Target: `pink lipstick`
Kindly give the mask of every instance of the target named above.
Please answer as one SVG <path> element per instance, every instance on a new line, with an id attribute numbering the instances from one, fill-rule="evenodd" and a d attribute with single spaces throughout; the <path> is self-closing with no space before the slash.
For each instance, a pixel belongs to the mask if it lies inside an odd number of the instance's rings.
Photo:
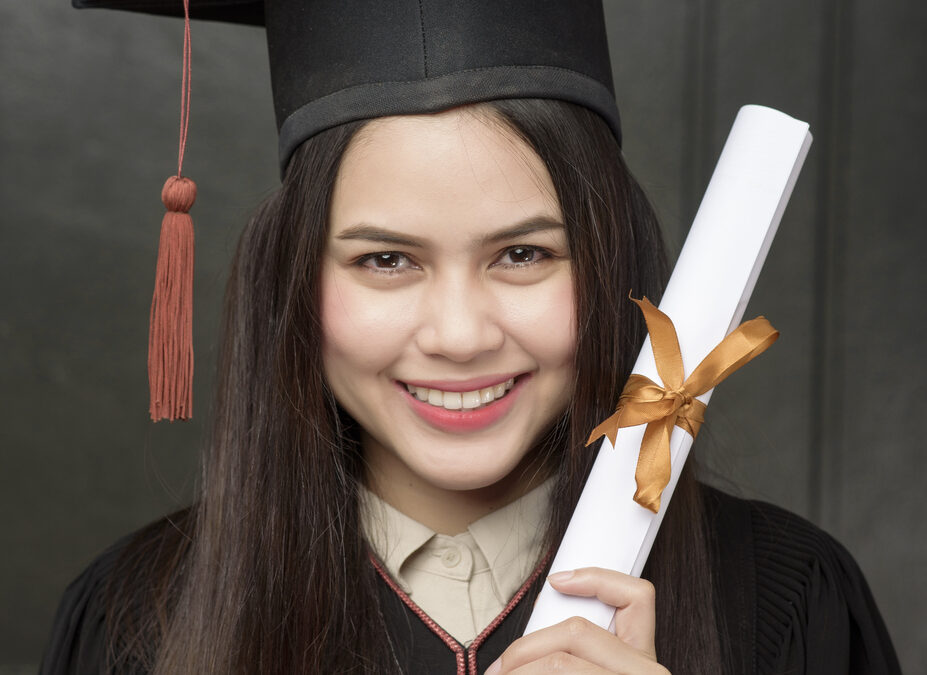
<path id="1" fill-rule="evenodd" d="M 512 376 L 493 376 L 461 381 L 420 381 L 396 382 L 397 388 L 406 399 L 412 410 L 429 425 L 449 433 L 472 433 L 488 427 L 503 417 L 513 406 L 522 389 L 530 379 L 530 374 L 523 374 L 515 377 L 514 385 L 501 398 L 477 408 L 471 409 L 451 410 L 422 401 L 408 392 L 406 385 L 452 392 L 464 392 L 496 385 L 504 382 Z"/>

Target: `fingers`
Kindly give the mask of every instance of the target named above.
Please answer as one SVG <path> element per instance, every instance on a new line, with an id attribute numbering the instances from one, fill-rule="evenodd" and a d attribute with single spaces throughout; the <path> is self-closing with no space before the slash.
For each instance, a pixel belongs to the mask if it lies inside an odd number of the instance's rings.
<path id="1" fill-rule="evenodd" d="M 587 673 L 666 673 L 649 655 L 630 646 L 608 631 L 580 617 L 571 617 L 563 622 L 527 635 L 512 643 L 496 663 L 486 671 L 487 675 L 518 673 L 518 674 L 554 672 Z"/>
<path id="2" fill-rule="evenodd" d="M 487 671 L 487 675 L 559 672 L 586 673 L 614 673 L 667 675 L 668 671 L 657 663 L 654 646 L 655 624 L 654 587 L 650 582 L 617 572 L 598 568 L 584 568 L 552 575 L 548 579 L 554 589 L 565 594 L 596 598 L 617 609 L 614 623 L 615 635 L 581 617 L 575 617 L 525 636 L 514 642 Z"/>
<path id="3" fill-rule="evenodd" d="M 513 675 L 526 675 L 548 673 L 570 673 L 576 675 L 604 675 L 613 672 L 568 653 L 559 652 L 549 654 L 531 663 L 518 667 L 511 671 L 504 671 Z"/>
<path id="4" fill-rule="evenodd" d="M 614 623 L 615 633 L 623 641 L 636 649 L 646 653 L 655 660 L 655 588 L 649 581 L 610 570 L 591 567 L 551 575 L 548 580 L 556 590 L 565 594 L 586 597 L 596 597 L 601 601 L 617 609 Z"/>

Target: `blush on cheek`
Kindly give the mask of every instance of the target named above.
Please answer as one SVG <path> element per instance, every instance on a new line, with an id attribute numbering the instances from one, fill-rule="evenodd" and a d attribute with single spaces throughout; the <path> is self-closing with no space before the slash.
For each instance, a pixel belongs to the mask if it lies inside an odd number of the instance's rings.
<path id="1" fill-rule="evenodd" d="M 575 308 L 571 280 L 567 276 L 555 283 L 544 284 L 528 293 L 523 292 L 507 297 L 504 302 L 503 313 L 506 318 L 506 331 L 541 362 L 549 366 L 559 366 L 572 363 L 576 343 Z"/>
<path id="2" fill-rule="evenodd" d="M 406 342 L 402 307 L 397 307 L 395 302 L 385 299 L 383 294 L 372 291 L 348 280 L 339 279 L 336 274 L 324 275 L 321 299 L 321 313 L 325 353 L 346 360 L 348 366 L 366 370 L 383 368 L 397 357 Z"/>

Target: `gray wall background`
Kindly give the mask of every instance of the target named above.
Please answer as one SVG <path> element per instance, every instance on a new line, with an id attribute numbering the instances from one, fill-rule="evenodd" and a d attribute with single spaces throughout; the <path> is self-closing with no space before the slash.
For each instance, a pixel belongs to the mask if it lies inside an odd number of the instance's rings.
<path id="1" fill-rule="evenodd" d="M 879 602 L 907 673 L 927 672 L 927 519 L 922 515 L 926 461 L 922 423 L 927 394 L 923 348 L 927 208 L 925 204 L 927 5 L 914 1 L 826 0 L 643 2 L 607 0 L 609 31 L 629 162 L 658 206 L 673 254 L 678 251 L 738 106 L 749 102 L 770 105 L 811 123 L 814 144 L 747 314 L 765 314 L 783 333 L 774 349 L 720 387 L 696 449 L 714 480 L 796 511 L 828 529 L 855 554 Z M 0 673 L 31 672 L 36 668 L 58 598 L 69 580 L 115 538 L 188 501 L 212 385 L 218 311 L 227 263 L 238 232 L 255 204 L 276 187 L 275 137 L 262 32 L 240 26 L 194 25 L 193 109 L 185 172 L 198 181 L 195 339 L 197 359 L 194 423 L 151 426 L 147 420 L 146 331 L 160 216 L 159 187 L 175 166 L 182 28 L 177 22 L 118 13 L 72 11 L 64 0 L 29 0 L 0 6 L 0 510 L 5 524 L 0 552 Z"/>

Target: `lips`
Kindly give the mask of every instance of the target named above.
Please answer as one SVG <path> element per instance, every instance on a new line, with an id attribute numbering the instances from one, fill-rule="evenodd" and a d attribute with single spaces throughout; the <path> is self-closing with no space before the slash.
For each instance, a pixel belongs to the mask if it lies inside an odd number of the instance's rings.
<path id="1" fill-rule="evenodd" d="M 529 374 L 506 378 L 500 382 L 498 378 L 466 381 L 465 386 L 473 387 L 473 383 L 481 384 L 495 380 L 491 385 L 460 391 L 461 383 L 442 383 L 442 388 L 421 386 L 423 382 L 408 383 L 397 381 L 397 387 L 417 415 L 431 426 L 450 433 L 470 433 L 488 427 L 503 417 L 513 406 L 519 394 L 530 378 Z M 500 396 L 495 395 L 500 390 Z"/>

